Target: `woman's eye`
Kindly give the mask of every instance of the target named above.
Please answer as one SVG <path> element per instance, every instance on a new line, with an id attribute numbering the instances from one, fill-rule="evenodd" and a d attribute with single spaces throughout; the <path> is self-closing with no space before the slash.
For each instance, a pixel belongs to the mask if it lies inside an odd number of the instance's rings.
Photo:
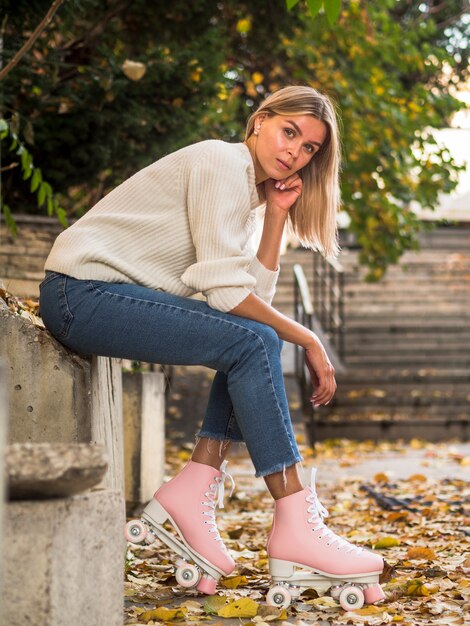
<path id="1" fill-rule="evenodd" d="M 295 135 L 295 132 L 290 128 L 286 128 L 284 129 L 287 136 L 291 137 Z"/>
<path id="2" fill-rule="evenodd" d="M 310 144 L 306 144 L 306 146 L 305 146 L 307 150 L 310 154 L 314 152 L 314 149 L 312 145 Z"/>

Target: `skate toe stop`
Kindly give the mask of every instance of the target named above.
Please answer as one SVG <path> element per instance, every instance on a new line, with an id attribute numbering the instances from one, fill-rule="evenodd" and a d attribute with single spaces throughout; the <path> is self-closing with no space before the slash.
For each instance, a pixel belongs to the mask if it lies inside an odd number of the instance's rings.
<path id="1" fill-rule="evenodd" d="M 198 584 L 196 588 L 198 591 L 208 595 L 212 595 L 216 593 L 217 582 L 214 578 L 210 577 L 203 576 Z"/>
<path id="2" fill-rule="evenodd" d="M 376 584 L 368 587 L 364 590 L 364 595 L 366 604 L 372 604 L 380 601 L 381 600 L 385 599 L 385 595 L 380 585 Z"/>

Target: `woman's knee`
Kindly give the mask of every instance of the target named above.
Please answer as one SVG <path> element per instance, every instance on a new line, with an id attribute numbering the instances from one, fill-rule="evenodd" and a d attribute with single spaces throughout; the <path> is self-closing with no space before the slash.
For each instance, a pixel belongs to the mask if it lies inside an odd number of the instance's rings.
<path id="1" fill-rule="evenodd" d="M 261 341 L 266 349 L 270 352 L 280 352 L 280 340 L 278 335 L 276 331 L 270 326 L 264 323 L 258 322 L 256 326 L 255 332 L 257 336 Z"/>

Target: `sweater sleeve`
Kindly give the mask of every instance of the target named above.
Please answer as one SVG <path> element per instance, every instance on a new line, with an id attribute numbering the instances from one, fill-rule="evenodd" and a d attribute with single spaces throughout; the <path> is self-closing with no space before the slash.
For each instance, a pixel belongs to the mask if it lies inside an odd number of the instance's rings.
<path id="1" fill-rule="evenodd" d="M 228 312 L 242 302 L 255 288 L 256 278 L 249 270 L 252 259 L 247 249 L 247 244 L 255 225 L 255 212 L 251 209 L 250 198 L 250 190 L 247 177 L 247 165 L 245 161 L 223 151 L 214 151 L 203 156 L 191 167 L 187 190 L 187 206 L 189 223 L 193 242 L 196 252 L 196 262 L 188 267 L 181 277 L 182 282 L 190 288 L 201 292 L 206 296 L 209 306 L 215 309 Z"/>
<path id="2" fill-rule="evenodd" d="M 253 275 L 256 279 L 255 293 L 269 305 L 272 301 L 275 294 L 276 285 L 280 271 L 280 266 L 274 271 L 267 269 L 259 260 L 256 255 L 254 255 L 248 268 L 249 273 Z"/>

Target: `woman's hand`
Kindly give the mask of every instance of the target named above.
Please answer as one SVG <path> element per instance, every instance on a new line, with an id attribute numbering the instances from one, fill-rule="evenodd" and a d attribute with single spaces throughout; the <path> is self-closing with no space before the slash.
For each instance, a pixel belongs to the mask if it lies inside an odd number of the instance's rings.
<path id="1" fill-rule="evenodd" d="M 290 208 L 300 196 L 302 192 L 302 180 L 298 174 L 296 173 L 282 180 L 269 179 L 265 181 L 265 188 L 267 211 L 278 211 L 284 213 L 286 218 Z"/>
<path id="2" fill-rule="evenodd" d="M 333 397 L 337 387 L 334 375 L 335 371 L 331 363 L 325 350 L 318 340 L 311 347 L 305 350 L 305 361 L 309 370 L 312 382 L 315 392 L 310 399 L 313 403 L 315 407 L 321 404 L 327 404 Z"/>

